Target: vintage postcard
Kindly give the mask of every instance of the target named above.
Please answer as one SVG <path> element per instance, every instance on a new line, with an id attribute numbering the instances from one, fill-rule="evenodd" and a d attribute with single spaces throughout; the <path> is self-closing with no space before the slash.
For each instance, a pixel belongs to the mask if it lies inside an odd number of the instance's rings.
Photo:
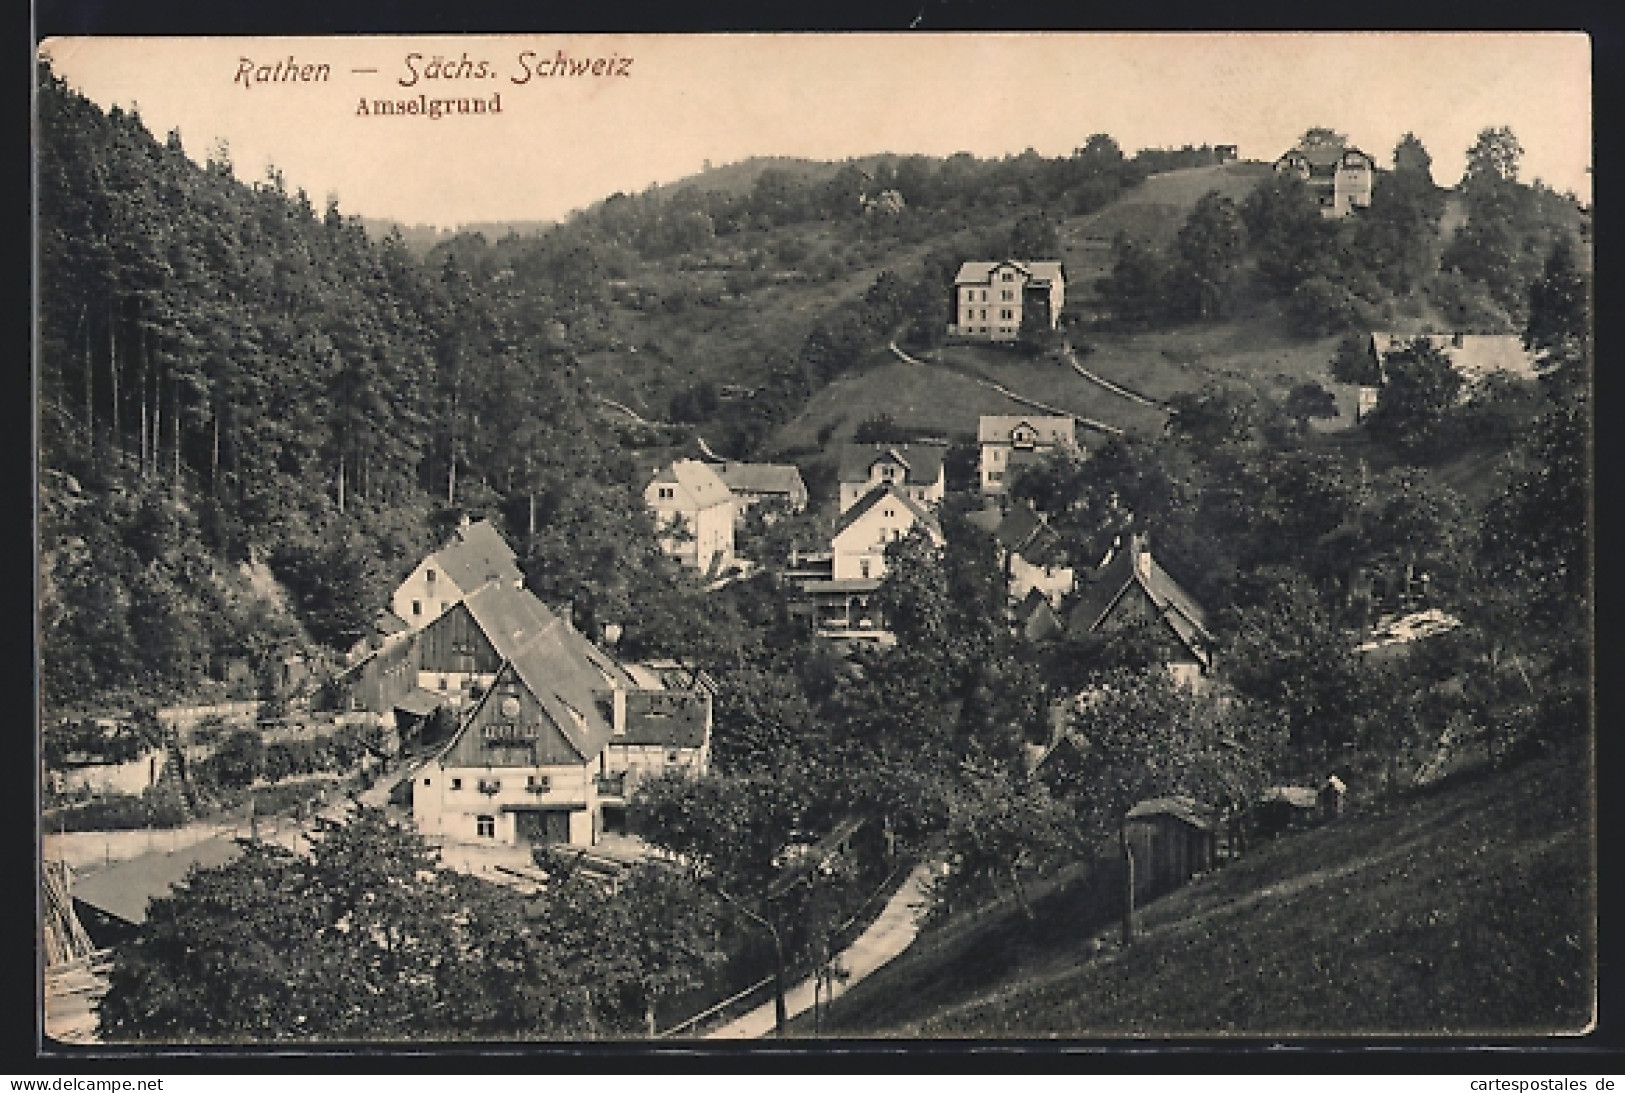
<path id="1" fill-rule="evenodd" d="M 1096 1043 L 1171 1038 L 1576 1038 L 1595 1026 L 1598 932 L 1593 738 L 1591 44 L 1583 33 L 889 34 L 49 39 L 40 47 L 34 94 L 40 1008 L 44 1051 L 619 1041 L 659 1046 L 955 1038 Z"/>

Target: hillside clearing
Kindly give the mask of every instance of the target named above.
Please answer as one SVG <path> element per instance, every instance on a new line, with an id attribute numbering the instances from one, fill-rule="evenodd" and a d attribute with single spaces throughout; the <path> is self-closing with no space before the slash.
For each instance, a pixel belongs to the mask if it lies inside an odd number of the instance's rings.
<path id="1" fill-rule="evenodd" d="M 1065 888 L 1041 910 L 1040 930 L 1024 931 L 1017 912 L 1007 910 L 955 940 L 923 942 L 836 1003 L 828 1026 L 834 1034 L 894 1036 L 1075 1036 L 1363 1034 L 1575 1034 L 1593 1021 L 1596 911 L 1593 883 L 1592 766 L 1587 746 L 1573 743 L 1507 773 L 1464 775 L 1424 795 L 1382 803 L 1333 825 L 1284 838 L 1142 909 L 1140 939 L 1126 951 L 1116 944 L 1109 877 Z"/>

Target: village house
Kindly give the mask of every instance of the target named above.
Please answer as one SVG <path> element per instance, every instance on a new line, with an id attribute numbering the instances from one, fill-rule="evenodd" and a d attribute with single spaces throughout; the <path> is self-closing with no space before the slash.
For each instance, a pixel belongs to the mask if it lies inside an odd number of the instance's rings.
<path id="1" fill-rule="evenodd" d="M 947 447 L 943 444 L 915 443 L 911 444 L 851 444 L 842 448 L 838 470 L 840 511 L 844 513 L 879 486 L 892 485 L 918 505 L 924 506 L 940 504 L 946 491 L 944 461 Z"/>
<path id="2" fill-rule="evenodd" d="M 917 526 L 923 527 L 935 546 L 940 547 L 946 542 L 936 518 L 923 506 L 892 483 L 876 487 L 843 513 L 832 537 L 832 578 L 837 581 L 854 579 L 875 580 L 883 577 L 886 569 L 885 546 L 903 538 Z"/>
<path id="3" fill-rule="evenodd" d="M 1275 172 L 1295 175 L 1305 181 L 1317 201 L 1322 217 L 1329 219 L 1347 217 L 1353 210 L 1369 207 L 1377 168 L 1375 160 L 1363 151 L 1330 143 L 1323 143 L 1297 147 L 1283 154 L 1275 163 Z"/>
<path id="4" fill-rule="evenodd" d="M 792 464 L 774 464 L 725 461 L 713 468 L 735 497 L 735 519 L 740 521 L 751 507 L 759 505 L 768 513 L 798 513 L 804 510 L 808 502 L 808 492 L 798 468 Z"/>
<path id="5" fill-rule="evenodd" d="M 1006 577 L 1009 600 L 1014 603 L 1026 602 L 1034 591 L 1039 593 L 1052 609 L 1058 607 L 1063 598 L 1074 591 L 1075 579 L 1072 567 L 1059 564 L 1062 559 L 1059 538 L 1044 516 L 1036 511 L 1027 501 L 1013 503 L 993 532 Z"/>
<path id="6" fill-rule="evenodd" d="M 1415 341 L 1423 341 L 1446 356 L 1465 380 L 1460 397 L 1467 398 L 1475 387 L 1491 375 L 1500 374 L 1531 382 L 1537 378 L 1536 355 L 1525 347 L 1520 336 L 1515 334 L 1490 335 L 1458 333 L 1402 334 L 1387 332 L 1372 332 L 1367 342 L 1367 350 L 1382 376 L 1387 356 L 1405 350 Z M 1361 386 L 1358 391 L 1357 420 L 1363 420 L 1375 408 L 1381 392 L 1381 386 Z"/>
<path id="7" fill-rule="evenodd" d="M 1081 456 L 1076 437 L 1075 419 L 1068 416 L 1038 416 L 986 415 L 979 418 L 978 440 L 981 450 L 980 463 L 981 489 L 984 494 L 995 495 L 1004 493 L 1020 464 L 1041 461 L 1060 451 Z"/>
<path id="8" fill-rule="evenodd" d="M 523 577 L 512 549 L 489 521 L 468 522 L 466 516 L 450 542 L 424 558 L 391 596 L 390 614 L 412 630 L 421 630 L 469 593 L 491 581 L 499 581 L 516 587 L 523 586 Z M 386 628 L 393 629 L 387 615 L 380 620 Z"/>
<path id="9" fill-rule="evenodd" d="M 1014 342 L 1026 322 L 1037 329 L 1055 330 L 1065 301 L 1065 279 L 1062 263 L 1057 261 L 1004 260 L 1000 261 L 969 261 L 962 264 L 955 278 L 953 317 L 946 330 L 950 337 L 995 342 Z"/>
<path id="10" fill-rule="evenodd" d="M 1163 649 L 1164 663 L 1177 682 L 1196 687 L 1212 665 L 1214 641 L 1204 609 L 1153 559 L 1144 535 L 1131 533 L 1125 541 L 1120 537 L 1076 596 L 1067 614 L 1067 631 L 1074 639 L 1131 626 L 1150 624 Z"/>
<path id="11" fill-rule="evenodd" d="M 647 485 L 643 496 L 655 519 L 662 550 L 685 566 L 707 574 L 717 575 L 733 565 L 734 556 L 735 499 L 729 487 L 713 468 L 695 459 L 680 459 L 660 470 Z"/>
<path id="12" fill-rule="evenodd" d="M 603 808 L 624 809 L 625 797 L 641 778 L 665 769 L 702 773 L 708 768 L 711 724 L 711 693 L 699 686 L 675 692 L 639 684 L 659 681 L 633 674 L 530 596 L 523 605 L 499 588 L 495 610 L 471 596 L 472 620 L 483 618 L 501 637 L 502 659 L 454 736 L 440 753 L 413 777 L 414 822 L 426 836 L 451 842 L 511 845 L 593 845 L 603 830 Z"/>

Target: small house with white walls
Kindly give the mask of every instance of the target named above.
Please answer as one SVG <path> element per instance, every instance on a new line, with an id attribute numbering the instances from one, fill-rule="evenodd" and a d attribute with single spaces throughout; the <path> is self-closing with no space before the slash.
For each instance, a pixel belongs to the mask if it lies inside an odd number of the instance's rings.
<path id="1" fill-rule="evenodd" d="M 523 574 L 517 565 L 515 552 L 488 519 L 470 523 L 466 517 L 449 543 L 424 558 L 397 588 L 391 598 L 391 613 L 413 631 L 421 630 L 468 594 L 490 582 L 496 581 L 515 587 L 523 586 Z"/>
<path id="2" fill-rule="evenodd" d="M 978 430 L 981 488 L 984 494 L 997 495 L 1005 492 L 1012 477 L 1012 462 L 1019 457 L 1045 458 L 1058 451 L 1081 455 L 1076 436 L 1076 420 L 1069 416 L 985 415 L 979 418 Z"/>
<path id="3" fill-rule="evenodd" d="M 950 337 L 991 342 L 1014 342 L 1020 335 L 1024 321 L 1042 330 L 1055 330 L 1065 302 L 1065 274 L 1060 261 L 1005 260 L 1001 261 L 970 261 L 963 263 L 955 277 L 953 319 L 946 330 Z"/>
<path id="4" fill-rule="evenodd" d="M 735 499 L 727 484 L 712 467 L 698 460 L 682 458 L 658 471 L 644 490 L 645 502 L 655 519 L 662 550 L 685 566 L 712 575 L 720 573 L 734 564 Z"/>
<path id="5" fill-rule="evenodd" d="M 939 523 L 932 513 L 893 484 L 887 484 L 876 487 L 842 514 L 832 538 L 832 576 L 835 581 L 880 579 L 886 571 L 885 547 L 909 534 L 917 526 L 923 527 L 933 543 L 939 548 L 946 543 Z"/>
<path id="6" fill-rule="evenodd" d="M 890 485 L 922 507 L 941 503 L 946 491 L 945 467 L 946 445 L 916 442 L 912 444 L 850 444 L 842 449 L 838 469 L 840 510 L 843 514 L 878 487 Z"/>

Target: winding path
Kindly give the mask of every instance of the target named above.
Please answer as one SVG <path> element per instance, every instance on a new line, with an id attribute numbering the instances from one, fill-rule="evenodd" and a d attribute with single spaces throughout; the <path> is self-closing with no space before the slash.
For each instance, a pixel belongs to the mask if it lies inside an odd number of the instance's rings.
<path id="1" fill-rule="evenodd" d="M 833 996 L 837 996 L 906 950 L 918 934 L 920 912 L 926 902 L 925 885 L 931 871 L 931 863 L 921 863 L 912 870 L 875 920 L 838 958 L 838 963 L 849 975 L 845 982 L 833 984 Z M 707 1039 L 753 1039 L 771 1035 L 775 1027 L 775 1004 L 770 1000 L 706 1035 Z M 808 978 L 786 991 L 787 1017 L 792 1018 L 812 1008 L 815 996 L 815 980 Z"/>
<path id="2" fill-rule="evenodd" d="M 1022 395 L 969 369 L 951 364 L 943 360 L 941 366 L 955 372 L 996 393 L 1019 404 L 1031 407 L 1050 415 L 1070 417 L 1085 426 L 1113 436 L 1124 436 L 1125 430 Z M 921 366 L 928 363 L 912 357 L 892 342 L 887 347 L 904 363 Z"/>

